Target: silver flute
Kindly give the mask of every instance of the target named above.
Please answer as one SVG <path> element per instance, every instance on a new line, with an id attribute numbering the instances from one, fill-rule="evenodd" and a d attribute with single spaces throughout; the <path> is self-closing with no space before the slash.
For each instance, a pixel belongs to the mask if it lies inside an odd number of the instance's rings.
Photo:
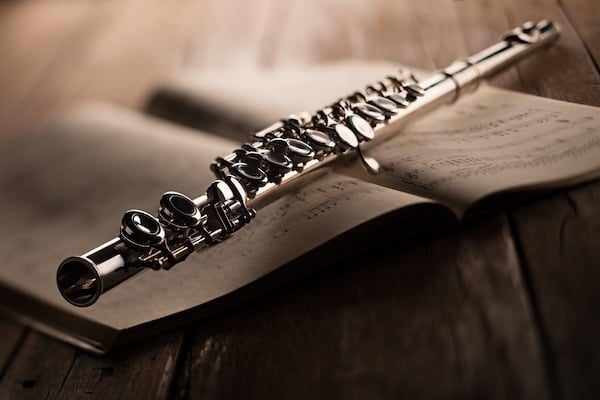
<path id="1" fill-rule="evenodd" d="M 92 305 L 105 292 L 146 269 L 169 269 L 195 252 L 222 242 L 253 219 L 259 209 L 280 196 L 284 186 L 343 155 L 356 154 L 370 173 L 378 173 L 377 161 L 365 155 L 365 147 L 397 131 L 400 125 L 442 104 L 454 102 L 460 94 L 477 87 L 478 82 L 556 39 L 560 28 L 551 21 L 543 20 L 537 23 L 528 22 L 508 32 L 501 41 L 465 59 L 459 60 L 422 80 L 417 80 L 411 73 L 401 71 L 397 76 L 389 76 L 312 114 L 305 113 L 282 120 L 250 136 L 249 140 L 231 154 L 217 158 L 210 167 L 216 177 L 205 193 L 194 199 L 177 192 L 166 192 L 161 198 L 157 216 L 138 210 L 129 210 L 123 215 L 119 236 L 80 256 L 67 257 L 58 267 L 57 282 L 60 293 L 72 305 L 83 307 Z"/>

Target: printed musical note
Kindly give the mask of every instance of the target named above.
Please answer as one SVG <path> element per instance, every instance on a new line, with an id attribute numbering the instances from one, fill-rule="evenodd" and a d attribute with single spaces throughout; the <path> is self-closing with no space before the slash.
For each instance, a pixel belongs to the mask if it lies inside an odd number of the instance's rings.
<path id="1" fill-rule="evenodd" d="M 370 153 L 381 165 L 382 176 L 367 179 L 373 182 L 446 201 L 460 197 L 465 204 L 474 201 L 480 196 L 517 185 L 530 185 L 548 180 L 559 179 L 582 172 L 600 168 L 600 119 L 597 108 L 558 102 L 536 97 L 516 94 L 487 87 L 460 100 L 452 106 L 438 111 L 408 128 L 386 142 L 384 146 L 375 147 Z"/>
<path id="2" fill-rule="evenodd" d="M 227 246 L 216 246 L 207 250 L 202 253 L 204 263 L 209 261 L 217 266 L 230 258 L 230 252 L 232 248 L 239 254 L 245 257 L 252 256 L 258 248 L 254 245 L 258 241 L 268 241 L 274 244 L 284 241 L 288 235 L 296 235 L 308 226 L 312 227 L 319 226 L 320 220 L 330 225 L 332 218 L 328 214 L 340 209 L 347 210 L 356 210 L 356 216 L 363 214 L 359 205 L 368 200 L 374 194 L 378 193 L 384 196 L 391 190 L 346 176 L 330 173 L 307 185 L 299 188 L 260 211 L 255 219 L 241 231 L 236 233 L 229 239 Z"/>

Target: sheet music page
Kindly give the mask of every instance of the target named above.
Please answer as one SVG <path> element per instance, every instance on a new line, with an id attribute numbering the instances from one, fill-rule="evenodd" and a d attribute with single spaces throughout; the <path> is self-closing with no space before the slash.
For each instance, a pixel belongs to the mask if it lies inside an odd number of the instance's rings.
<path id="1" fill-rule="evenodd" d="M 212 117 L 195 122 L 198 126 L 218 133 L 219 127 L 215 120 L 219 116 L 230 124 L 233 120 L 240 126 L 261 129 L 288 115 L 301 112 L 313 112 L 327 104 L 331 104 L 342 96 L 350 94 L 388 75 L 393 75 L 408 68 L 384 61 L 337 60 L 329 63 L 291 67 L 280 67 L 272 69 L 244 69 L 238 70 L 220 69 L 184 70 L 178 71 L 158 88 L 157 92 L 149 105 L 151 112 L 164 117 L 179 119 L 183 109 L 192 109 L 191 114 L 202 115 L 209 111 Z M 424 72 L 410 68 L 416 76 L 425 76 Z M 194 118 L 186 116 L 185 120 L 189 122 Z M 181 106 L 179 102 L 185 102 L 185 107 Z"/>
<path id="2" fill-rule="evenodd" d="M 369 181 L 439 200 L 461 213 L 470 205 L 488 195 L 512 189 L 539 188 L 558 183 L 568 183 L 600 175 L 600 109 L 593 107 L 516 93 L 487 86 L 465 96 L 456 103 L 438 110 L 414 123 L 383 144 L 369 151 L 369 155 L 375 157 L 382 166 L 382 173 L 377 176 L 367 175 L 358 167 L 345 172 Z"/>
<path id="3" fill-rule="evenodd" d="M 109 292 L 90 308 L 82 309 L 69 305 L 58 293 L 55 281 L 56 267 L 65 256 L 81 254 L 118 235 L 122 213 L 131 208 L 140 208 L 155 214 L 162 192 L 175 189 L 191 196 L 200 195 L 214 178 L 207 167 L 214 157 L 226 154 L 237 147 L 234 142 L 188 130 L 126 111 L 97 106 L 70 115 L 55 127 L 33 140 L 25 140 L 14 145 L 0 142 L 0 206 L 3 211 L 3 238 L 0 244 L 3 260 L 0 270 L 0 281 L 62 309 L 116 328 L 126 328 L 191 308 L 224 295 L 249 283 L 343 232 L 380 215 L 403 207 L 412 212 L 409 206 L 434 205 L 432 201 L 334 173 L 317 172 L 310 184 L 291 193 L 261 210 L 254 221 L 225 242 L 205 252 L 194 254 L 170 271 L 145 272 Z"/>
<path id="4" fill-rule="evenodd" d="M 333 173 L 328 173 L 304 187 L 278 200 L 260 211 L 254 221 L 225 242 L 189 257 L 186 262 L 168 271 L 160 271 L 155 274 L 149 272 L 127 283 L 121 288 L 108 293 L 97 305 L 92 306 L 88 312 L 96 318 L 109 321 L 116 326 L 127 326 L 168 315 L 215 299 L 252 282 L 357 225 L 400 208 L 414 214 L 434 214 L 436 210 L 432 208 L 422 209 L 429 201 L 415 196 Z M 162 301 L 147 302 L 138 300 L 150 295 Z M 127 310 L 117 315 L 113 312 L 114 308 Z M 371 236 L 376 237 L 376 230 Z"/>

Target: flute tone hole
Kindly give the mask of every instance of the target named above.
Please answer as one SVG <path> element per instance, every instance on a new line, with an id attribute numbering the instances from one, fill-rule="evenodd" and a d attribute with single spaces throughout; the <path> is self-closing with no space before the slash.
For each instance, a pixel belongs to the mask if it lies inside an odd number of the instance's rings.
<path id="1" fill-rule="evenodd" d="M 183 214 L 191 216 L 195 214 L 196 210 L 195 204 L 186 198 L 179 196 L 171 196 L 169 200 L 174 209 L 175 209 Z"/>

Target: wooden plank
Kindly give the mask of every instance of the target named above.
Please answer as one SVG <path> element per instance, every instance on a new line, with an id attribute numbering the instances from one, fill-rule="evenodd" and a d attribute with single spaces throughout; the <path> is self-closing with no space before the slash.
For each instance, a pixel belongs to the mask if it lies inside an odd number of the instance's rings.
<path id="1" fill-rule="evenodd" d="M 78 356 L 58 392 L 56 398 L 65 399 L 80 397 L 104 399 L 140 399 L 144 398 L 161 399 L 170 397 L 172 381 L 177 368 L 184 335 L 182 331 L 174 331 L 164 335 L 154 337 L 116 351 L 102 358 L 97 358 L 82 353 Z"/>
<path id="2" fill-rule="evenodd" d="M 71 76 L 67 82 L 63 77 L 61 84 L 52 89 L 58 94 L 59 104 L 91 97 L 116 102 L 123 105 L 137 106 L 155 82 L 182 65 L 184 46 L 195 13 L 201 12 L 194 1 L 187 1 L 176 3 L 166 3 L 162 1 L 140 1 L 130 0 L 119 8 L 120 3 L 107 3 L 113 6 L 110 12 L 111 20 L 98 35 L 79 47 L 74 57 L 68 59 L 57 73 L 58 77 Z"/>
<path id="3" fill-rule="evenodd" d="M 436 69 L 440 69 L 447 66 L 455 60 L 471 55 L 468 49 L 462 33 L 462 29 L 456 8 L 452 2 L 441 2 L 434 0 L 424 0 L 416 3 L 412 2 L 411 7 L 413 13 L 412 18 L 419 23 L 413 23 L 413 28 L 419 32 L 420 40 L 413 44 L 424 48 Z M 487 46 L 494 42 L 488 42 Z"/>
<path id="4" fill-rule="evenodd" d="M 36 332 L 32 332 L 27 337 L 13 361 L 8 368 L 0 386 L 0 399 L 29 399 L 56 398 L 65 377 L 71 369 L 76 356 L 77 352 L 72 346 L 56 341 Z"/>
<path id="5" fill-rule="evenodd" d="M 10 128 L 22 130 L 30 125 L 30 121 L 40 122 L 67 104 L 89 98 L 106 100 L 132 106 L 137 105 L 155 82 L 182 64 L 183 60 L 184 43 L 196 12 L 200 12 L 195 2 L 188 1 L 175 4 L 168 4 L 159 1 L 145 2 L 130 0 L 126 2 L 95 2 L 91 4 L 83 22 L 54 57 L 52 63 L 45 69 L 43 79 L 37 79 L 31 89 L 20 93 L 24 98 L 13 112 Z"/>
<path id="6" fill-rule="evenodd" d="M 214 31 L 218 26 L 220 29 L 218 14 L 223 2 L 198 2 L 201 6 L 201 12 L 195 12 L 192 19 L 193 22 L 184 40 L 184 47 L 182 51 L 182 67 L 187 68 L 202 68 L 208 63 L 206 55 L 211 44 L 214 39 Z"/>
<path id="7" fill-rule="evenodd" d="M 25 328 L 13 321 L 7 319 L 3 316 L 0 316 L 0 337 L 2 338 L 0 341 L 0 382 L 1 382 L 3 375 L 11 360 L 11 357 L 17 352 L 21 338 L 25 335 Z"/>
<path id="8" fill-rule="evenodd" d="M 5 4 L 3 12 L 0 16 L 0 53 L 2 57 L 0 64 L 0 89 L 3 94 L 0 98 L 0 132 L 4 132 L 10 129 L 9 117 L 20 107 L 27 95 L 31 93 L 34 87 L 44 76 L 50 64 L 55 60 L 61 48 L 68 46 L 69 39 L 80 25 L 88 9 L 88 2 L 79 2 L 75 3 L 30 1 L 28 2 L 12 2 L 9 6 Z"/>
<path id="9" fill-rule="evenodd" d="M 517 67 L 503 73 L 497 79 L 492 79 L 492 83 L 508 88 L 557 99 L 595 105 L 600 104 L 600 97 L 593 84 L 597 79 L 597 72 L 575 31 L 554 0 L 537 0 L 533 2 L 522 2 L 507 0 L 502 2 L 486 0 L 478 0 L 470 2 L 456 2 L 466 34 L 471 52 L 498 38 L 497 34 L 529 20 L 536 21 L 543 18 L 551 19 L 561 24 L 562 32 L 558 42 L 549 48 L 520 62 Z M 487 26 L 494 27 L 496 37 L 489 37 L 491 30 L 475 28 L 483 25 L 471 23 L 473 21 L 484 21 Z"/>
<path id="10" fill-rule="evenodd" d="M 476 52 L 496 42 L 501 38 L 502 34 L 510 29 L 515 28 L 502 16 L 505 14 L 503 2 L 494 0 L 476 0 L 478 1 L 460 2 L 454 2 L 464 37 L 469 53 Z M 516 65 L 506 69 L 490 79 L 489 82 L 496 86 L 508 89 L 523 91 L 523 89 Z"/>
<path id="11" fill-rule="evenodd" d="M 543 398 L 547 396 L 539 349 L 508 228 L 504 219 L 500 216 L 467 226 L 459 233 L 429 241 L 401 251 L 396 246 L 356 257 L 352 263 L 342 263 L 313 277 L 219 317 L 199 324 L 193 333 L 177 389 L 178 398 L 379 398 Z"/>
<path id="12" fill-rule="evenodd" d="M 72 346 L 55 340 L 35 332 L 30 334 L 7 370 L 0 386 L 0 399 L 68 399 L 80 397 L 104 399 L 127 398 L 152 398 L 161 399 L 169 396 L 173 374 L 177 364 L 183 336 L 183 331 L 175 331 L 127 347 L 101 358 L 93 357 L 77 350 Z"/>
<path id="13" fill-rule="evenodd" d="M 276 13 L 285 12 L 287 5 L 286 1 L 258 0 L 250 2 L 240 2 L 233 0 L 203 3 L 202 10 L 198 15 L 200 19 L 190 30 L 191 35 L 186 48 L 186 67 L 203 68 L 227 68 L 233 70 L 254 69 L 262 66 L 269 54 L 270 49 L 265 47 L 274 45 L 265 33 L 266 30 L 272 29 L 272 25 L 280 23 L 284 17 Z"/>
<path id="14" fill-rule="evenodd" d="M 507 17 L 511 25 L 516 25 L 527 20 L 537 20 L 541 18 L 552 19 L 561 25 L 562 29 L 561 37 L 557 43 L 546 51 L 543 57 L 532 57 L 522 61 L 518 67 L 524 89 L 530 93 L 561 100 L 599 106 L 600 104 L 600 92 L 594 87 L 593 82 L 598 82 L 598 73 L 591 59 L 586 51 L 575 30 L 554 0 L 537 0 L 533 2 L 526 2 L 515 0 L 506 0 L 505 7 Z"/>
<path id="15" fill-rule="evenodd" d="M 528 279 L 535 298 L 540 320 L 547 333 L 547 346 L 556 365 L 558 386 L 562 398 L 569 399 L 595 398 L 600 392 L 600 348 L 597 344 L 600 330 L 600 320 L 595 317 L 600 306 L 600 295 L 597 285 L 600 280 L 599 260 L 600 256 L 600 181 L 554 195 L 538 202 L 517 209 L 512 217 L 521 245 L 522 256 L 527 267 Z"/>
<path id="16" fill-rule="evenodd" d="M 420 40 L 418 31 L 414 29 L 415 20 L 412 11 L 413 2 L 403 0 L 391 2 L 381 0 L 365 2 L 356 0 L 352 2 L 331 1 L 326 3 L 297 0 L 293 2 L 292 8 L 281 36 L 281 41 L 274 59 L 274 65 L 300 65 L 304 63 L 319 62 L 351 58 L 357 58 L 371 60 L 388 60 L 429 70 L 434 67 L 424 49 L 419 46 L 414 46 L 415 42 Z"/>
<path id="17" fill-rule="evenodd" d="M 594 61 L 597 70 L 600 70 L 600 8 L 596 0 L 562 0 L 560 4 L 571 23 L 585 45 L 587 50 Z M 597 80 L 588 83 L 591 85 L 599 85 Z"/>
<path id="18" fill-rule="evenodd" d="M 600 294 L 588 286 L 594 277 L 593 266 L 598 264 L 593 257 L 598 246 L 598 235 L 593 233 L 600 219 L 591 194 L 582 198 L 566 192 L 553 200 L 549 199 L 520 209 L 511 216 L 524 263 L 524 273 L 527 279 L 548 365 L 548 377 L 557 398 L 577 399 L 600 393 L 596 378 L 600 370 L 600 359 L 594 335 L 588 335 L 589 329 L 599 330 L 590 319 L 591 304 L 599 304 Z M 518 68 L 523 86 L 533 93 L 568 101 L 572 101 L 596 105 L 600 104 L 600 95 L 592 83 L 599 80 L 598 72 L 573 27 L 555 3 L 547 1 L 533 4 L 510 0 L 506 4 L 508 18 L 514 23 L 516 18 L 534 18 L 543 5 L 545 17 L 553 19 L 561 24 L 563 31 L 558 43 L 537 60 L 524 61 Z M 578 205 L 587 212 L 584 223 L 574 223 L 578 227 L 565 236 L 565 212 Z M 597 193 L 596 185 L 582 191 L 589 193 Z M 562 257 L 556 258 L 558 250 Z M 568 280 L 565 274 L 568 270 Z"/>

